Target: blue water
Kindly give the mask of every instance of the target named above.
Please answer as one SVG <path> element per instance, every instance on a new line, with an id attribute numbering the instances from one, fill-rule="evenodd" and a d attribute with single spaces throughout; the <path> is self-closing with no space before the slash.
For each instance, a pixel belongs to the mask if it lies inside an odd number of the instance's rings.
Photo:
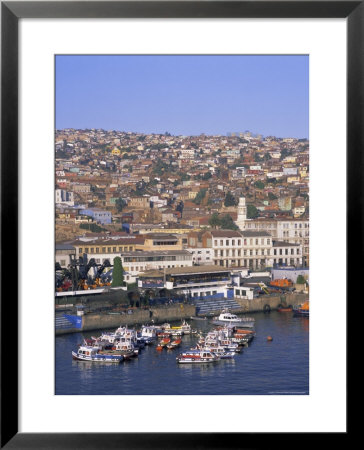
<path id="1" fill-rule="evenodd" d="M 177 354 L 195 345 L 198 338 L 193 335 L 183 337 L 183 342 L 180 349 L 156 351 L 155 345 L 146 346 L 137 358 L 114 365 L 86 362 L 79 362 L 72 360 L 71 353 L 84 339 L 93 335 L 99 336 L 101 332 L 78 333 L 56 337 L 56 394 L 93 395 L 184 395 L 305 395 L 309 394 L 309 318 L 293 317 L 291 312 L 280 313 L 272 312 L 268 314 L 260 313 L 254 314 L 256 335 L 253 341 L 231 360 L 221 360 L 217 363 L 202 365 L 181 365 L 176 362 Z M 213 327 L 210 321 L 190 321 L 192 327 L 206 332 Z M 267 342 L 267 336 L 273 336 L 273 341 Z"/>

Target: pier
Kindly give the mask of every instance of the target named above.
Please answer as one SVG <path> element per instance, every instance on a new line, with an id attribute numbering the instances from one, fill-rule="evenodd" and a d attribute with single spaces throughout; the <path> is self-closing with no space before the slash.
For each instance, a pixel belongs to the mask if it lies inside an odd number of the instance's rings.
<path id="1" fill-rule="evenodd" d="M 280 306 L 293 306 L 301 304 L 308 299 L 308 294 L 266 295 L 251 299 L 234 299 L 234 307 L 231 306 L 227 299 L 219 301 L 206 299 L 198 304 L 180 303 L 170 305 L 139 308 L 129 308 L 121 312 L 108 311 L 102 312 L 87 312 L 83 315 L 67 314 L 60 312 L 56 313 L 55 324 L 55 335 L 85 331 L 113 328 L 121 326 L 151 323 L 162 323 L 168 321 L 177 321 L 189 318 L 196 315 L 203 316 L 211 316 L 220 313 L 223 309 L 228 308 L 236 314 L 243 313 L 268 312 L 276 310 Z M 203 302 L 203 307 L 199 304 Z"/>

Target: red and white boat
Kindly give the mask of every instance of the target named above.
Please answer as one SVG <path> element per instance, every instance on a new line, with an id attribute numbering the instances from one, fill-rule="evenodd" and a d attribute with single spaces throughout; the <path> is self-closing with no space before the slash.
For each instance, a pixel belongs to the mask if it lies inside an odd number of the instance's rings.
<path id="1" fill-rule="evenodd" d="M 209 363 L 213 363 L 219 360 L 219 357 L 211 352 L 212 351 L 202 350 L 191 350 L 180 354 L 176 359 L 178 364 L 194 364 Z"/>
<path id="2" fill-rule="evenodd" d="M 169 349 L 173 349 L 179 347 L 182 341 L 181 339 L 177 339 L 173 341 L 168 344 L 167 343 L 167 348 Z"/>

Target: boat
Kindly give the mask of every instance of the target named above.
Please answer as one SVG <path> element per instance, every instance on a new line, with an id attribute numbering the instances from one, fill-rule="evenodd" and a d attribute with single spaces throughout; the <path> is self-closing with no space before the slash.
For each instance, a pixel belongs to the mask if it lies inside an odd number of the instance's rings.
<path id="1" fill-rule="evenodd" d="M 174 330 L 178 330 L 184 334 L 190 334 L 191 332 L 191 327 L 184 319 L 181 326 L 177 326 L 171 327 L 172 333 L 173 335 Z"/>
<path id="2" fill-rule="evenodd" d="M 242 317 L 238 317 L 237 315 L 224 311 L 226 312 L 222 312 L 219 316 L 214 318 L 213 323 L 213 324 L 218 325 L 225 325 L 227 324 L 235 326 L 250 328 L 254 327 L 255 320 L 254 318 Z"/>
<path id="3" fill-rule="evenodd" d="M 157 333 L 158 340 L 159 339 L 169 338 L 171 335 L 171 333 L 167 332 L 169 333 L 165 332 L 159 332 L 161 333 Z"/>
<path id="4" fill-rule="evenodd" d="M 278 306 L 277 311 L 280 312 L 292 312 L 293 310 L 292 306 Z"/>
<path id="5" fill-rule="evenodd" d="M 164 346 L 168 345 L 171 341 L 169 338 L 165 338 L 161 340 L 159 344 L 159 346 Z"/>
<path id="6" fill-rule="evenodd" d="M 190 319 L 193 320 L 200 320 L 204 321 L 208 320 L 207 317 L 203 317 L 191 316 Z"/>
<path id="7" fill-rule="evenodd" d="M 308 300 L 304 302 L 305 303 L 293 307 L 293 312 L 294 316 L 310 317 L 309 316 L 309 302 Z"/>
<path id="8" fill-rule="evenodd" d="M 168 344 L 167 343 L 167 348 L 169 349 L 173 349 L 179 347 L 182 341 L 181 339 L 177 339 L 173 341 Z"/>
<path id="9" fill-rule="evenodd" d="M 182 329 L 180 329 L 172 328 L 169 333 L 173 336 L 182 337 L 184 333 Z"/>
<path id="10" fill-rule="evenodd" d="M 158 328 L 154 326 L 143 326 L 141 330 L 140 335 L 145 341 L 147 345 L 151 343 L 156 340 L 157 336 L 157 332 Z"/>
<path id="11" fill-rule="evenodd" d="M 236 353 L 235 351 L 229 351 L 224 348 L 225 347 L 220 346 L 211 348 L 212 347 L 207 346 L 200 349 L 202 351 L 210 351 L 221 359 L 231 359 L 235 357 Z"/>
<path id="12" fill-rule="evenodd" d="M 112 347 L 114 351 L 119 353 L 120 354 L 125 358 L 123 359 L 129 359 L 133 357 L 138 356 L 138 351 L 131 342 L 120 341 L 115 343 L 115 347 Z"/>
<path id="13" fill-rule="evenodd" d="M 213 363 L 219 361 L 219 357 L 213 353 L 209 351 L 201 350 L 191 350 L 186 352 L 181 353 L 176 359 L 178 364 L 190 364 Z"/>
<path id="14" fill-rule="evenodd" d="M 112 352 L 100 351 L 97 347 L 93 347 L 84 345 L 84 346 L 81 345 L 76 352 L 72 351 L 72 355 L 73 359 L 80 361 L 102 362 L 109 363 L 120 363 L 124 359 L 123 355 L 119 354 L 113 354 Z"/>

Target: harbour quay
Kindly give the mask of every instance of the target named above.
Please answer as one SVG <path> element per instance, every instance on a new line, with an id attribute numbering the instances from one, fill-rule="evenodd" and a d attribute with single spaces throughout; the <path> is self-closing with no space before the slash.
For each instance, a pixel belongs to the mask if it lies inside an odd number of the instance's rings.
<path id="1" fill-rule="evenodd" d="M 218 300 L 219 304 L 215 299 L 205 299 L 202 311 L 195 304 L 185 303 L 178 303 L 163 305 L 152 307 L 126 308 L 122 311 L 117 311 L 117 309 L 110 309 L 109 311 L 97 312 L 82 305 L 69 305 L 69 310 L 65 312 L 56 309 L 55 326 L 55 334 L 58 335 L 83 331 L 107 329 L 122 326 L 130 326 L 139 324 L 154 323 L 156 324 L 168 321 L 178 321 L 196 316 L 212 316 L 222 311 L 229 304 L 227 300 Z M 251 299 L 234 299 L 237 306 L 231 309 L 237 314 L 244 313 L 255 313 L 264 312 L 268 313 L 276 310 L 282 306 L 296 306 L 301 304 L 308 300 L 308 294 L 303 294 L 294 293 L 285 295 L 267 295 Z M 102 296 L 98 296 L 98 300 L 97 307 L 102 303 Z"/>
<path id="2" fill-rule="evenodd" d="M 174 304 L 164 306 L 145 308 L 129 308 L 121 312 L 112 311 L 99 313 L 91 312 L 85 312 L 85 308 L 81 306 L 76 306 L 76 313 L 69 314 L 60 312 L 56 312 L 55 323 L 55 334 L 58 335 L 77 332 L 113 328 L 121 326 L 129 326 L 138 324 L 155 323 L 162 323 L 166 321 L 178 321 L 195 316 L 196 308 L 194 305 L 186 304 Z"/>

